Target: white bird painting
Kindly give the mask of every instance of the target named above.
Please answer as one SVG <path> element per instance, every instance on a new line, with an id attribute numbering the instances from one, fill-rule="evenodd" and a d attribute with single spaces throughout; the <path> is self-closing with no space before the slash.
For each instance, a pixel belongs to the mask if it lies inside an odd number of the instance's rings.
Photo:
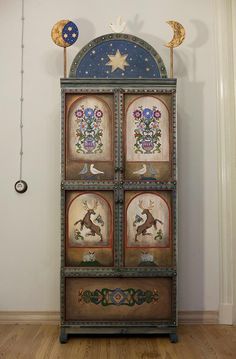
<path id="1" fill-rule="evenodd" d="M 158 177 L 159 175 L 159 170 L 153 167 L 154 166 L 150 163 L 146 164 L 148 165 L 147 169 L 151 176 L 154 177 Z"/>
<path id="2" fill-rule="evenodd" d="M 88 165 L 86 162 L 83 167 L 79 173 L 80 174 L 86 174 L 88 171 Z"/>
<path id="3" fill-rule="evenodd" d="M 133 174 L 142 175 L 146 173 L 147 172 L 147 168 L 146 164 L 143 164 L 141 169 L 137 170 L 138 171 L 133 171 Z"/>
<path id="4" fill-rule="evenodd" d="M 99 174 L 104 174 L 104 172 L 99 170 L 94 167 L 94 164 L 91 164 L 90 167 L 90 171 L 91 173 L 96 175 Z"/>
<path id="5" fill-rule="evenodd" d="M 116 23 L 112 23 L 109 25 L 113 32 L 118 33 L 122 33 L 125 29 L 126 28 L 126 24 L 123 20 L 122 22 L 122 18 L 120 16 L 116 19 Z"/>

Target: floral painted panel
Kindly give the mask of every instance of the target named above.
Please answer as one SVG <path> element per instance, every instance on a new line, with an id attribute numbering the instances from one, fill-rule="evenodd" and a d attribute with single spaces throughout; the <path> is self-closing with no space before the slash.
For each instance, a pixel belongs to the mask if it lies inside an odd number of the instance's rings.
<path id="1" fill-rule="evenodd" d="M 104 145 L 102 139 L 104 132 L 102 126 L 103 111 L 97 106 L 94 106 L 94 108 L 88 107 L 85 108 L 82 104 L 75 112 L 77 127 L 76 131 L 77 141 L 75 145 L 77 153 L 86 154 L 92 154 L 103 153 L 103 149 Z"/>
<path id="2" fill-rule="evenodd" d="M 130 321 L 132 322 L 137 321 L 141 323 L 143 321 L 170 320 L 172 316 L 172 298 L 173 278 L 167 278 L 100 278 L 66 278 L 66 320 L 93 321 Z"/>
<path id="3" fill-rule="evenodd" d="M 125 147 L 125 178 L 135 180 L 170 180 L 171 174 L 171 154 L 170 131 L 170 119 L 168 106 L 169 108 L 171 104 L 171 99 L 170 95 L 163 96 L 142 95 L 144 96 L 130 95 L 125 96 L 125 139 L 124 143 Z"/>
<path id="4" fill-rule="evenodd" d="M 85 192 L 73 191 L 67 194 L 67 217 L 67 236 L 66 240 L 67 252 L 67 265 L 74 265 L 86 267 L 111 266 L 113 262 L 113 193 L 109 191 L 99 192 Z"/>
<path id="5" fill-rule="evenodd" d="M 162 149 L 161 142 L 162 132 L 160 126 L 161 113 L 155 105 L 151 108 L 143 108 L 143 106 L 139 106 L 133 113 L 133 117 L 135 125 L 134 134 L 135 139 L 134 148 L 134 152 L 137 154 L 152 154 L 156 152 L 160 154 Z"/>
<path id="6" fill-rule="evenodd" d="M 150 192 L 127 191 L 125 194 L 125 236 L 124 240 L 125 244 L 125 265 L 128 266 L 140 267 L 159 266 L 167 266 L 171 265 L 172 257 L 172 246 L 171 235 L 172 231 L 171 216 L 171 195 L 168 191 Z"/>
<path id="7" fill-rule="evenodd" d="M 66 179 L 90 180 L 114 179 L 113 160 L 114 147 L 113 128 L 113 95 L 90 95 L 68 95 L 66 99 L 67 116 L 66 129 Z"/>
<path id="8" fill-rule="evenodd" d="M 106 288 L 97 289 L 93 291 L 80 289 L 78 301 L 82 303 L 92 303 L 96 305 L 102 305 L 104 308 L 111 305 L 116 306 L 120 306 L 124 305 L 132 307 L 136 305 L 141 305 L 145 303 L 158 303 L 159 295 L 157 289 L 149 290 L 144 291 L 140 289 L 130 288 L 124 289 L 120 288 L 110 289 Z"/>

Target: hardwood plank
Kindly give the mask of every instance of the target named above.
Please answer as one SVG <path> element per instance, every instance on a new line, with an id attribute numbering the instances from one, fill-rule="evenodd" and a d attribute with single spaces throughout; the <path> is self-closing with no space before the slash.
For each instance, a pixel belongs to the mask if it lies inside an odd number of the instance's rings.
<path id="1" fill-rule="evenodd" d="M 122 358 L 135 359 L 213 359 L 221 359 L 236 358 L 236 327 L 219 325 L 188 325 L 180 326 L 178 331 L 179 337 L 179 343 L 175 344 L 171 344 L 168 337 L 164 336 L 129 336 L 125 337 L 119 336 L 108 336 L 104 337 L 92 336 L 71 336 L 67 344 L 60 344 L 58 339 L 59 333 L 59 327 L 55 325 L 22 325 L 0 325 L 0 359 L 72 359 L 76 358 L 85 359 L 118 359 Z"/>
<path id="2" fill-rule="evenodd" d="M 228 358 L 234 358 L 236 357 L 235 352 L 236 354 L 236 331 L 234 331 L 230 330 L 231 327 L 225 325 L 223 326 L 212 326 L 209 331 L 209 328 L 205 328 L 203 327 L 205 334 L 208 338 L 209 342 L 214 346 L 216 350 L 219 354 L 219 358 L 223 357 Z"/>

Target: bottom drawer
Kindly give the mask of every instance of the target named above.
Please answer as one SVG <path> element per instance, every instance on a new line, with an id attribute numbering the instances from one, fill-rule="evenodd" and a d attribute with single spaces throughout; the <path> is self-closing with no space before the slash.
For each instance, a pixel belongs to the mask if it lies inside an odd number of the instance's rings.
<path id="1" fill-rule="evenodd" d="M 66 278 L 65 289 L 66 289 L 65 298 L 65 320 L 68 321 L 158 321 L 170 321 L 172 319 L 172 290 L 173 278 Z"/>

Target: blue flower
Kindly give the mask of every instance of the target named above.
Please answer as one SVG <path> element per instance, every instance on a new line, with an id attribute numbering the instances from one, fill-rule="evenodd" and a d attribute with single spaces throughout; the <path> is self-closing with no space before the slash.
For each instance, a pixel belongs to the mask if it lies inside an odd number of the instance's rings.
<path id="1" fill-rule="evenodd" d="M 145 119 L 151 119 L 153 116 L 153 111 L 151 109 L 147 108 L 146 107 L 143 111 L 143 115 Z"/>
<path id="2" fill-rule="evenodd" d="M 86 118 L 92 118 L 94 115 L 94 110 L 91 108 L 86 108 L 84 111 Z"/>

